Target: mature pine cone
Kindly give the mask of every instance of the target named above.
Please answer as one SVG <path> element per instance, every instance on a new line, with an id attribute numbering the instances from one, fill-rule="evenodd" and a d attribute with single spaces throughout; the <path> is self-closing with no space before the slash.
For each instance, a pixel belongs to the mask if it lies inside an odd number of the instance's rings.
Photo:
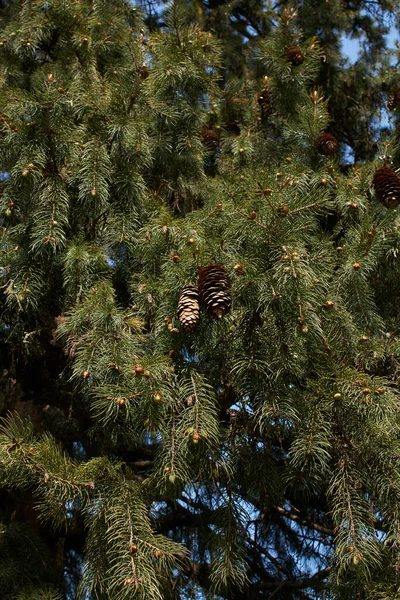
<path id="1" fill-rule="evenodd" d="M 319 153 L 325 156 L 331 156 L 335 155 L 338 149 L 338 142 L 336 138 L 332 134 L 328 133 L 324 133 L 319 135 L 317 139 L 317 148 Z"/>
<path id="2" fill-rule="evenodd" d="M 257 101 L 261 108 L 261 118 L 264 119 L 270 115 L 271 115 L 272 111 L 271 99 L 271 95 L 268 89 L 263 89 L 258 95 Z"/>
<path id="3" fill-rule="evenodd" d="M 383 167 L 376 170 L 372 181 L 376 195 L 380 202 L 387 208 L 396 208 L 400 203 L 400 180 L 394 171 L 388 167 Z"/>
<path id="4" fill-rule="evenodd" d="M 287 48 L 286 53 L 286 57 L 287 59 L 293 66 L 297 66 L 301 65 L 304 61 L 304 55 L 300 48 L 296 46 L 291 46 Z"/>
<path id="5" fill-rule="evenodd" d="M 393 111 L 394 110 L 399 106 L 400 102 L 400 88 L 396 88 L 390 93 L 388 97 L 388 101 L 387 105 L 389 110 Z"/>
<path id="6" fill-rule="evenodd" d="M 209 128 L 205 125 L 204 124 L 200 131 L 200 138 L 203 143 L 210 148 L 215 149 L 217 146 L 219 142 L 219 134 L 214 130 L 210 128 Z"/>
<path id="7" fill-rule="evenodd" d="M 178 304 L 177 313 L 181 327 L 187 332 L 193 331 L 196 327 L 198 323 L 200 310 L 199 303 L 199 296 L 197 287 L 191 285 L 187 285 L 182 289 Z"/>
<path id="8" fill-rule="evenodd" d="M 201 269 L 199 275 L 198 283 L 200 299 L 201 304 L 205 307 L 208 313 L 217 318 L 221 318 L 230 311 L 231 305 L 231 296 L 228 291 L 230 287 L 230 281 L 224 267 L 217 265 L 209 265 Z"/>

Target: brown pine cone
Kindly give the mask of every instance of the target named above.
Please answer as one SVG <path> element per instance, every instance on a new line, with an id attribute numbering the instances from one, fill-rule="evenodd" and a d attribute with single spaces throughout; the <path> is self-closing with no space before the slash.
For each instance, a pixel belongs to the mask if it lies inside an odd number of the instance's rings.
<path id="1" fill-rule="evenodd" d="M 400 203 L 400 180 L 394 171 L 388 167 L 383 167 L 376 170 L 372 182 L 378 199 L 386 208 L 393 209 L 397 207 Z"/>
<path id="2" fill-rule="evenodd" d="M 204 306 L 208 313 L 217 318 L 221 318 L 230 311 L 231 305 L 231 296 L 229 292 L 230 282 L 224 267 L 217 265 L 209 265 L 201 269 L 199 275 L 198 283 L 200 299 L 201 304 Z"/>
<path id="3" fill-rule="evenodd" d="M 272 112 L 271 97 L 270 91 L 267 89 L 263 89 L 258 95 L 257 101 L 261 108 L 261 118 L 264 119 L 271 115 Z"/>
<path id="4" fill-rule="evenodd" d="M 301 65 L 304 61 L 305 57 L 302 51 L 299 47 L 295 46 L 292 46 L 288 47 L 285 54 L 287 59 L 293 66 L 297 66 Z"/>
<path id="5" fill-rule="evenodd" d="M 197 326 L 200 314 L 199 299 L 198 289 L 192 285 L 187 285 L 182 289 L 178 304 L 177 313 L 181 327 L 187 332 L 193 331 Z"/>
<path id="6" fill-rule="evenodd" d="M 204 124 L 200 131 L 200 138 L 204 145 L 210 148 L 215 149 L 217 146 L 219 142 L 219 134 L 214 130 L 210 128 L 209 128 L 205 125 Z"/>
<path id="7" fill-rule="evenodd" d="M 331 157 L 331 156 L 335 155 L 338 150 L 338 142 L 336 138 L 332 134 L 328 133 L 324 133 L 319 135 L 318 139 L 316 144 L 318 152 L 323 155 Z"/>

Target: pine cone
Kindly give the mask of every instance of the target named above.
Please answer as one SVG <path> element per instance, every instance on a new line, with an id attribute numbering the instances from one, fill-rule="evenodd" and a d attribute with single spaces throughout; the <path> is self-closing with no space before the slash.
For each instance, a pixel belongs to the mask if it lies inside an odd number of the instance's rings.
<path id="1" fill-rule="evenodd" d="M 210 148 L 215 149 L 217 146 L 219 142 L 219 134 L 214 130 L 209 128 L 205 125 L 201 128 L 200 133 L 200 138 L 203 143 Z"/>
<path id="2" fill-rule="evenodd" d="M 178 318 L 181 326 L 186 332 L 192 332 L 197 326 L 199 319 L 200 308 L 199 305 L 199 295 L 197 287 L 191 285 L 187 285 L 182 289 L 178 304 L 177 311 Z"/>
<path id="3" fill-rule="evenodd" d="M 257 101 L 261 108 L 261 118 L 264 119 L 269 116 L 270 116 L 272 112 L 271 97 L 270 91 L 267 89 L 263 89 L 258 95 Z"/>
<path id="4" fill-rule="evenodd" d="M 394 209 L 400 204 L 400 180 L 394 171 L 388 167 L 383 167 L 376 170 L 372 181 L 376 195 L 380 202 L 387 208 Z"/>
<path id="5" fill-rule="evenodd" d="M 293 66 L 297 66 L 301 65 L 304 61 L 304 55 L 300 48 L 296 46 L 291 46 L 287 48 L 286 53 L 286 57 L 287 59 Z"/>
<path id="6" fill-rule="evenodd" d="M 217 265 L 210 265 L 200 269 L 198 284 L 199 288 L 200 302 L 206 309 L 208 313 L 217 318 L 221 318 L 230 311 L 231 305 L 231 296 L 228 291 L 230 287 L 230 281 L 224 267 Z"/>
<path id="7" fill-rule="evenodd" d="M 331 156 L 335 155 L 338 149 L 338 142 L 336 138 L 332 134 L 328 133 L 320 134 L 317 140 L 317 148 L 319 153 L 325 156 Z"/>
<path id="8" fill-rule="evenodd" d="M 400 88 L 396 88 L 390 93 L 388 97 L 388 101 L 387 105 L 389 110 L 393 111 L 394 110 L 399 106 L 400 102 Z"/>

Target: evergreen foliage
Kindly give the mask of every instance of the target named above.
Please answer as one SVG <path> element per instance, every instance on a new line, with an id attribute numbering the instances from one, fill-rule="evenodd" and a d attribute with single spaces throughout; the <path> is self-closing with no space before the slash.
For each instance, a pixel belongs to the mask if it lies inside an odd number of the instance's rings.
<path id="1" fill-rule="evenodd" d="M 387 86 L 398 86 L 387 55 L 372 72 L 361 58 L 353 69 L 355 92 L 332 97 L 335 85 L 347 86 L 350 71 L 339 57 L 339 35 L 357 27 L 367 34 L 369 58 L 384 48 L 385 16 L 394 15 L 395 6 L 378 4 L 373 20 L 361 5 L 329 3 L 311 16 L 306 6 L 263 6 L 258 1 L 193 3 L 174 0 L 164 9 L 148 6 L 147 15 L 125 0 L 52 0 L 47 3 L 17 0 L 0 3 L 0 142 L 1 294 L 0 349 L 3 369 L 0 384 L 0 580 L 6 600 L 81 600 L 276 599 L 389 600 L 399 597 L 400 507 L 399 290 L 398 141 L 396 131 L 386 131 L 373 120 Z M 354 149 L 356 163 L 344 164 L 344 143 Z M 337 138 L 342 154 L 326 148 Z"/>

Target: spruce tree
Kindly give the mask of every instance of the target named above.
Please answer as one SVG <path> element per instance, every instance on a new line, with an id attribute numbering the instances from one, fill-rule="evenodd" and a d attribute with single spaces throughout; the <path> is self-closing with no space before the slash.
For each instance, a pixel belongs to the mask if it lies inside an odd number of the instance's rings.
<path id="1" fill-rule="evenodd" d="M 344 81 L 348 75 L 339 59 L 326 53 L 326 41 L 303 10 L 283 5 L 267 11 L 257 3 L 231 3 L 236 19 L 226 38 L 222 33 L 225 20 L 217 18 L 223 2 L 194 10 L 194 4 L 172 0 L 160 20 L 123 0 L 53 0 L 47 3 L 17 0 L 0 4 L 0 152 L 1 284 L 0 580 L 6 600 L 241 599 L 287 599 L 390 600 L 400 597 L 399 576 L 399 312 L 397 306 L 400 252 L 398 150 L 396 131 L 382 132 L 352 166 L 342 164 L 346 127 L 354 120 L 353 150 L 360 141 L 358 116 L 335 103 L 324 65 Z M 390 88 L 389 107 L 397 120 L 396 80 L 389 67 L 387 73 L 367 72 L 379 89 Z M 371 98 L 362 82 L 356 88 L 371 133 Z M 258 33 L 244 51 L 243 38 L 250 25 Z M 382 32 L 378 14 L 367 30 Z"/>

